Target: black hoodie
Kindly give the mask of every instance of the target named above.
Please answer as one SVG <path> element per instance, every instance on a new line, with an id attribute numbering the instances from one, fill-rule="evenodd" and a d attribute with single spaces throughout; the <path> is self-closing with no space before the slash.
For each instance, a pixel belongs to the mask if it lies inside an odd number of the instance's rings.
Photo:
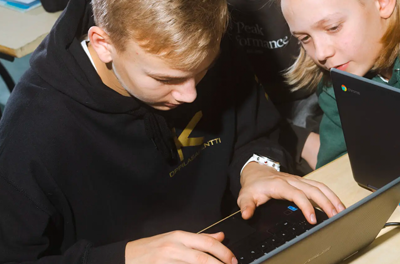
<path id="1" fill-rule="evenodd" d="M 243 165 L 254 152 L 281 162 L 284 168 L 288 166 L 288 157 L 276 142 L 278 114 L 266 97 L 261 86 L 254 81 L 254 77 L 240 52 L 227 40 L 223 41 L 221 57 L 197 87 L 198 97 L 194 102 L 162 114 L 150 109 L 134 98 L 122 96 L 103 84 L 80 44 L 80 39 L 93 24 L 91 8 L 87 1 L 72 0 L 48 36 L 31 57 L 31 67 L 23 77 L 11 95 L 0 124 L 0 263 L 124 263 L 125 244 L 129 241 L 173 230 L 198 231 L 221 218 L 221 203 L 227 185 L 236 196 L 240 188 L 239 173 Z M 171 126 L 176 133 L 179 159 L 171 162 L 164 157 L 151 136 L 143 118 L 150 113 L 159 117 L 151 120 L 158 134 L 163 129 L 157 130 L 159 120 Z"/>

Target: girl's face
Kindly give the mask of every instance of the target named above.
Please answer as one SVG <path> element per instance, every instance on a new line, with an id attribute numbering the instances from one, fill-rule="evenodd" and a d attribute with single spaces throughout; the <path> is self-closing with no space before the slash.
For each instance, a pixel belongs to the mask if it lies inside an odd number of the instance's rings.
<path id="1" fill-rule="evenodd" d="M 327 70 L 334 68 L 361 76 L 367 73 L 373 66 L 382 48 L 380 41 L 386 30 L 387 26 L 387 21 L 383 16 L 381 11 L 388 7 L 383 5 L 394 0 L 282 0 L 282 11 L 292 33 L 300 42 L 309 56 L 319 65 L 323 68 Z"/>

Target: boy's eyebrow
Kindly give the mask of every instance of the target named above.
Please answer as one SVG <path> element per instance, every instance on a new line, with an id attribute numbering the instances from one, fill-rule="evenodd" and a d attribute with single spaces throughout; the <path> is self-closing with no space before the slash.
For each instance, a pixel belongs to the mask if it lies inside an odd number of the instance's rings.
<path id="1" fill-rule="evenodd" d="M 316 22 L 312 25 L 312 28 L 319 28 L 321 27 L 328 22 L 334 18 L 339 15 L 342 15 L 338 12 L 331 14 L 320 20 Z M 292 35 L 294 35 L 305 34 L 302 32 L 298 32 L 294 31 L 293 30 Z"/>
<path id="2" fill-rule="evenodd" d="M 150 71 L 146 71 L 145 69 L 145 73 L 153 78 L 163 80 L 167 80 L 182 81 L 186 79 L 188 77 L 184 76 L 180 77 L 181 76 L 174 76 L 170 75 L 158 74 Z M 203 70 L 203 71 L 208 70 L 212 67 L 213 67 L 216 62 L 218 59 L 221 53 L 219 50 L 218 53 L 208 67 Z"/>
<path id="3" fill-rule="evenodd" d="M 186 79 L 188 77 L 183 77 L 168 75 L 159 75 L 155 73 L 147 72 L 146 73 L 147 75 L 155 79 L 164 80 L 165 80 L 182 81 Z"/>

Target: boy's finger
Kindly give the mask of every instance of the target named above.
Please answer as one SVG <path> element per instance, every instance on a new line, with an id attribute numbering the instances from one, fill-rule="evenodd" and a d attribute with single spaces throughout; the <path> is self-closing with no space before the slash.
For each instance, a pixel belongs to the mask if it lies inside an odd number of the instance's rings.
<path id="1" fill-rule="evenodd" d="M 331 202 L 335 207 L 337 212 L 340 212 L 344 210 L 345 208 L 344 204 L 342 202 L 338 196 L 328 187 L 324 184 L 312 180 L 304 179 L 303 177 L 303 181 L 320 189 Z"/>
<path id="2" fill-rule="evenodd" d="M 185 246 L 189 248 L 197 250 L 197 251 L 206 252 L 216 257 L 225 263 L 232 263 L 232 261 L 235 257 L 232 252 L 217 239 L 212 236 L 216 234 L 209 235 L 203 234 L 188 234 L 188 236 L 182 241 Z M 204 263 L 217 263 L 213 257 L 212 259 L 208 259 L 209 262 Z M 190 261 L 187 262 L 191 263 Z M 222 233 L 217 233 L 218 234 Z M 195 263 L 197 262 L 192 262 Z"/>
<path id="3" fill-rule="evenodd" d="M 337 214 L 337 211 L 335 207 L 332 203 L 330 199 L 316 186 L 307 183 L 303 181 L 296 181 L 290 184 L 294 185 L 293 186 L 301 190 L 306 194 L 307 198 L 313 201 L 330 217 L 331 217 Z"/>
<path id="4" fill-rule="evenodd" d="M 239 192 L 239 197 L 237 203 L 238 205 L 241 210 L 242 218 L 244 219 L 248 219 L 252 217 L 254 213 L 256 206 L 256 204 L 253 198 L 253 196 L 246 192 L 240 193 Z"/>
<path id="5" fill-rule="evenodd" d="M 206 233 L 202 233 L 202 235 L 208 236 L 213 238 L 221 242 L 224 240 L 225 236 L 223 232 L 217 232 L 219 233 L 210 234 Z"/>

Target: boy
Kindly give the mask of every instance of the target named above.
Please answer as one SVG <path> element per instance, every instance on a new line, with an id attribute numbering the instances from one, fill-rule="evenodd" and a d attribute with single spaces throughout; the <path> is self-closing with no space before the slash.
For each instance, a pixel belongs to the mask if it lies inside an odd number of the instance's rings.
<path id="1" fill-rule="evenodd" d="M 165 1 L 95 0 L 91 3 L 76 0 L 71 2 L 50 34 L 32 56 L 31 68 L 14 90 L 1 122 L 0 191 L 1 216 L 0 262 L 81 263 L 238 263 L 232 253 L 222 244 L 223 234 L 198 235 L 194 233 L 220 219 L 224 192 L 228 184 L 236 196 L 244 218 L 250 218 L 256 206 L 272 198 L 295 200 L 309 221 L 315 224 L 315 216 L 308 197 L 314 200 L 331 216 L 344 209 L 342 203 L 329 189 L 318 183 L 280 172 L 271 167 L 248 161 L 253 154 L 268 156 L 271 166 L 288 168 L 289 162 L 286 154 L 275 141 L 278 117 L 259 85 L 255 85 L 253 76 L 233 46 L 222 38 L 227 22 L 227 6 L 225 0 L 195 1 Z"/>

